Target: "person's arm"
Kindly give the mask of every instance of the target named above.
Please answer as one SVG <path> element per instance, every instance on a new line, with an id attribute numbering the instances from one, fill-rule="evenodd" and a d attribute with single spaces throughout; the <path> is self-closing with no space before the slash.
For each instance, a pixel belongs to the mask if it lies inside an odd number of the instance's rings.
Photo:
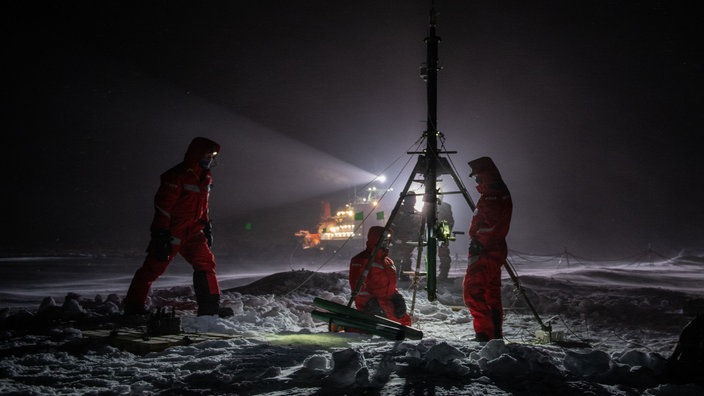
<path id="1" fill-rule="evenodd" d="M 172 211 L 182 192 L 183 184 L 179 177 L 166 174 L 161 177 L 161 184 L 156 192 L 154 200 L 155 212 L 151 227 L 151 231 L 158 230 L 170 230 L 171 224 Z"/>

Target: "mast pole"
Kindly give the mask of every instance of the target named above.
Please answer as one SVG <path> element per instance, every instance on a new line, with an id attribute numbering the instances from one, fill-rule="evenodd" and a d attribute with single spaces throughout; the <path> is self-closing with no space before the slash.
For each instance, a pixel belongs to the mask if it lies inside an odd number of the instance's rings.
<path id="1" fill-rule="evenodd" d="M 437 246 L 436 226 L 437 218 L 437 175 L 438 155 L 437 140 L 439 132 L 437 128 L 437 74 L 439 70 L 438 59 L 438 44 L 441 38 L 436 35 L 436 13 L 433 1 L 430 12 L 429 19 L 428 35 L 425 39 L 427 49 L 426 68 L 427 100 L 427 116 L 426 137 L 427 145 L 426 149 L 427 167 L 424 183 L 424 214 L 427 224 L 427 275 L 428 299 L 432 301 L 436 300 L 436 268 Z"/>

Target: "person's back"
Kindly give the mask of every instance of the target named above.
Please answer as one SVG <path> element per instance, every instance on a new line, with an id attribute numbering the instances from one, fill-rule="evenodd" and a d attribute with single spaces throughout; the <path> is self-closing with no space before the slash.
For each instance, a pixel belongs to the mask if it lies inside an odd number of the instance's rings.
<path id="1" fill-rule="evenodd" d="M 420 214 L 411 203 L 404 203 L 399 210 L 397 217 L 394 220 L 392 228 L 394 232 L 395 241 L 396 240 L 407 242 L 417 242 L 418 240 L 420 229 Z"/>
<path id="2" fill-rule="evenodd" d="M 409 192 L 404 198 L 397 214 L 393 220 L 391 227 L 394 236 L 391 248 L 391 254 L 395 259 L 400 271 L 407 272 L 412 270 L 412 257 L 414 250 L 418 245 L 419 240 L 421 237 L 421 225 L 422 221 L 420 213 L 414 208 L 417 201 L 415 193 Z M 409 277 L 405 275 L 402 275 L 403 280 Z"/>

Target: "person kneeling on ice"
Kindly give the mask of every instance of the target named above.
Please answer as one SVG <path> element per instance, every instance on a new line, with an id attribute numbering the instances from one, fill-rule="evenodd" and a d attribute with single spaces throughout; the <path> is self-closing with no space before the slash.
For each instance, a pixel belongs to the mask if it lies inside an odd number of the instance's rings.
<path id="1" fill-rule="evenodd" d="M 480 196 L 469 229 L 470 240 L 468 258 L 468 266 L 463 282 L 463 295 L 465 304 L 469 309 L 473 319 L 476 341 L 482 342 L 503 338 L 502 329 L 503 313 L 501 295 L 501 269 L 507 258 L 507 246 L 505 238 L 508 233 L 512 214 L 512 201 L 510 193 L 493 161 L 488 157 L 482 157 L 469 162 L 471 172 L 469 176 L 475 178 Z"/>
<path id="2" fill-rule="evenodd" d="M 353 257 L 350 262 L 349 275 L 350 287 L 354 293 L 358 282 L 362 282 L 358 292 L 354 297 L 356 309 L 369 314 L 382 316 L 407 326 L 411 325 L 411 319 L 406 310 L 406 304 L 404 299 L 397 289 L 397 272 L 393 261 L 388 255 L 387 238 L 376 251 L 374 258 L 370 263 L 371 254 L 383 236 L 384 227 L 374 226 L 369 229 L 366 244 L 366 249 Z M 360 279 L 368 265 L 368 273 L 364 279 Z"/>

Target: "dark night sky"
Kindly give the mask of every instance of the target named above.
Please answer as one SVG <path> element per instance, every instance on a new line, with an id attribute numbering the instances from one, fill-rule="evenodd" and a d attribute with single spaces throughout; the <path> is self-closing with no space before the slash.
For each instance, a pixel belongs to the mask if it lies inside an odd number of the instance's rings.
<path id="1" fill-rule="evenodd" d="M 7 114 L 5 171 L 7 179 L 2 216 L 2 250 L 81 248 L 140 248 L 145 245 L 159 173 L 179 162 L 190 139 L 201 134 L 223 143 L 211 210 L 221 230 L 238 228 L 243 218 L 256 223 L 257 209 L 274 216 L 288 203 L 310 200 L 310 212 L 297 203 L 283 217 L 297 227 L 315 223 L 319 195 L 347 188 L 379 172 L 407 150 L 424 133 L 426 116 L 426 88 L 418 73 L 427 51 L 424 44 L 431 1 L 161 1 L 136 2 L 94 1 L 13 2 L 5 4 Z M 436 1 L 442 70 L 438 76 L 438 123 L 462 178 L 467 178 L 467 161 L 485 154 L 495 159 L 514 197 L 514 219 L 508 243 L 512 249 L 532 253 L 555 253 L 565 249 L 587 257 L 619 257 L 649 248 L 670 255 L 683 248 L 701 248 L 704 235 L 702 132 L 702 65 L 701 14 L 683 2 L 650 1 L 530 2 Z M 283 225 L 269 229 L 272 238 L 287 238 L 295 229 Z M 455 204 L 460 230 L 466 230 L 469 212 Z"/>

